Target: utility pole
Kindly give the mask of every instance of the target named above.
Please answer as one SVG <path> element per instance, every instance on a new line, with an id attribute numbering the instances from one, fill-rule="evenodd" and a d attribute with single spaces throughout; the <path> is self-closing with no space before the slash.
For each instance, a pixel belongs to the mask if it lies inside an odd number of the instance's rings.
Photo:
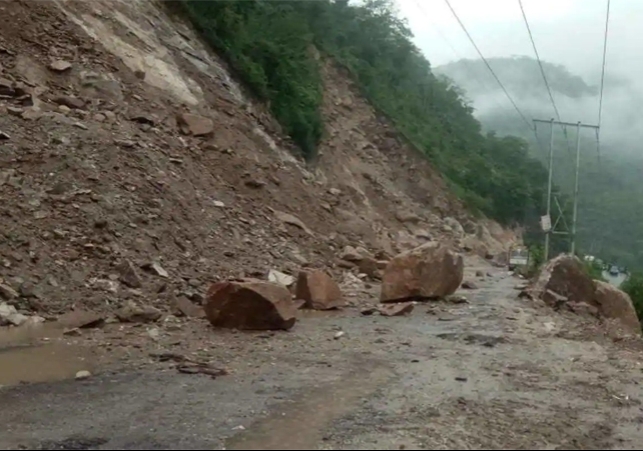
<path id="1" fill-rule="evenodd" d="M 570 250 L 571 255 L 575 255 L 577 222 L 578 199 L 579 183 L 579 176 L 580 154 L 580 146 L 581 142 L 580 131 L 581 124 L 580 120 L 577 124 L 577 132 L 576 155 L 575 182 L 573 211 L 572 228 L 571 248 Z"/>
<path id="2" fill-rule="evenodd" d="M 575 254 L 576 247 L 577 217 L 579 190 L 580 145 L 581 143 L 580 134 L 581 128 L 587 128 L 599 130 L 599 125 L 594 125 L 582 124 L 579 120 L 576 124 L 567 122 L 557 121 L 553 119 L 547 120 L 534 119 L 534 123 L 546 123 L 550 125 L 550 144 L 549 155 L 547 209 L 546 217 L 549 222 L 550 226 L 545 232 L 545 248 L 544 253 L 545 261 L 549 259 L 550 236 L 552 234 L 571 235 L 571 255 Z M 551 226 L 551 208 L 553 177 L 553 160 L 554 151 L 553 146 L 554 136 L 553 129 L 554 125 L 569 126 L 575 126 L 577 130 L 577 140 L 575 172 L 575 184 L 573 202 L 573 219 L 571 232 L 567 231 L 557 231 L 556 227 L 561 217 L 565 223 L 562 209 L 558 206 L 560 215 L 557 221 Z"/>
<path id="3" fill-rule="evenodd" d="M 550 121 L 550 138 L 549 157 L 548 180 L 547 208 L 546 215 L 550 225 L 549 229 L 545 231 L 545 239 L 544 260 L 545 262 L 549 260 L 549 251 L 551 227 L 551 200 L 552 188 L 553 166 L 553 154 L 554 135 L 553 124 L 554 120 L 553 117 Z"/>

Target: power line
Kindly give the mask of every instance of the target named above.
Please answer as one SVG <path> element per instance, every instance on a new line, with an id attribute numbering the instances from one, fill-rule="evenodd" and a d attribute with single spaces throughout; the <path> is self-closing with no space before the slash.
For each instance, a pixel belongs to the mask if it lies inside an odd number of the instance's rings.
<path id="1" fill-rule="evenodd" d="M 561 121 L 560 115 L 557 107 L 548 81 L 539 55 L 527 17 L 521 0 L 517 0 L 521 9 L 522 14 L 532 45 L 533 49 L 535 53 L 540 70 L 542 76 L 551 102 L 556 115 L 558 121 Z"/>
<path id="2" fill-rule="evenodd" d="M 607 42 L 609 26 L 610 6 L 611 0 L 607 0 L 607 8 L 605 25 L 604 40 L 603 51 L 602 68 L 600 89 L 599 108 L 598 125 L 601 125 L 604 84 L 606 62 Z"/>
<path id="3" fill-rule="evenodd" d="M 530 26 L 527 17 L 522 1 L 523 0 L 518 0 L 521 11 L 529 36 L 540 70 L 542 76 L 551 102 L 558 121 L 560 122 L 562 121 L 551 90 L 548 80 L 545 73 L 541 58 L 540 58 Z M 571 156 L 571 150 L 567 133 L 567 129 L 561 125 L 567 144 L 568 155 L 569 153 Z"/>
<path id="4" fill-rule="evenodd" d="M 457 59 L 463 61 L 465 60 L 459 52 L 455 48 L 450 41 L 434 21 L 432 20 L 427 12 L 418 0 L 415 0 L 415 4 L 418 9 L 424 16 L 441 38 L 447 45 L 451 50 Z M 471 79 L 475 80 L 480 87 L 484 90 L 489 90 L 489 89 L 486 83 L 481 80 L 478 76 L 474 70 L 468 71 L 469 68 L 465 61 L 465 63 L 463 66 L 469 75 Z M 492 97 L 493 102 L 499 110 L 502 108 L 496 99 Z"/>
<path id="5" fill-rule="evenodd" d="M 451 11 L 453 15 L 463 30 L 481 58 L 495 79 L 514 108 L 518 113 L 527 126 L 530 130 L 535 131 L 534 128 L 521 111 L 500 80 L 496 74 L 491 67 L 487 60 L 483 55 L 470 34 L 461 20 L 451 5 L 449 0 L 445 0 L 445 2 Z"/>
<path id="6" fill-rule="evenodd" d="M 609 26 L 610 8 L 611 0 L 607 0 L 607 7 L 605 24 L 604 39 L 603 51 L 602 66 L 600 88 L 599 102 L 598 121 L 598 126 L 600 127 L 602 119 L 602 112 L 604 89 L 605 72 L 606 64 L 607 43 L 608 37 Z M 597 149 L 599 161 L 600 163 L 600 128 L 599 128 L 596 135 L 597 143 Z"/>

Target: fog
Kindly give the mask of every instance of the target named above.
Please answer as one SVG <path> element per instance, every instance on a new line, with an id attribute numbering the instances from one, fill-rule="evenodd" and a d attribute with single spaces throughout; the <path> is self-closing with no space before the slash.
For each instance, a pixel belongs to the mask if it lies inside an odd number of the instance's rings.
<path id="1" fill-rule="evenodd" d="M 643 98 L 643 78 L 639 75 L 643 65 L 643 59 L 638 57 L 643 51 L 643 0 L 615 0 L 611 4 L 601 138 L 610 151 L 638 156 L 643 140 L 643 115 L 640 111 Z M 599 87 L 600 81 L 607 0 L 522 0 L 542 60 L 564 66 L 574 75 L 580 76 L 588 85 Z M 535 57 L 517 0 L 449 0 L 485 57 L 508 57 L 516 55 Z M 425 54 L 434 68 L 463 58 L 478 59 L 478 54 L 448 8 L 444 0 L 397 0 L 401 15 L 406 17 L 415 37 L 416 44 Z M 464 75 L 461 81 L 479 117 L 496 108 L 514 110 L 492 77 L 484 83 L 485 90 Z M 598 123 L 598 96 L 594 94 L 575 100 L 554 91 L 555 98 L 562 120 L 572 122 Z M 542 82 L 540 94 L 509 91 L 519 107 L 530 118 L 537 115 L 545 119 L 555 116 L 545 86 Z"/>

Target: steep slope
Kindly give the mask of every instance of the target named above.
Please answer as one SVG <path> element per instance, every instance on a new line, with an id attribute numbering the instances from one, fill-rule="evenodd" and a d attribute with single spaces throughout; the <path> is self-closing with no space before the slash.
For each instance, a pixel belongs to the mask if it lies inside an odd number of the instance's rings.
<path id="1" fill-rule="evenodd" d="M 329 125 L 317 165 L 309 169 L 292 155 L 294 148 L 262 105 L 254 103 L 228 74 L 223 63 L 205 47 L 189 27 L 172 19 L 154 2 L 32 2 L 12 1 L 3 3 L 0 36 L 1 115 L 0 192 L 3 216 L 0 249 L 4 295 L 23 309 L 54 313 L 77 305 L 109 310 L 129 299 L 165 305 L 175 296 L 185 295 L 198 302 L 206 282 L 232 277 L 265 275 L 271 267 L 293 273 L 303 266 L 329 267 L 339 278 L 344 270 L 336 268 L 335 257 L 342 245 L 362 243 L 374 252 L 393 253 L 429 237 L 459 243 L 464 237 L 454 221 L 455 217 L 494 253 L 516 237 L 489 221 L 473 221 L 431 167 L 359 96 L 349 81 L 330 61 L 324 63 L 324 114 Z M 192 112 L 195 126 L 205 127 L 206 136 L 195 136 L 177 121 L 178 114 Z M 130 261 L 140 281 L 122 276 Z"/>

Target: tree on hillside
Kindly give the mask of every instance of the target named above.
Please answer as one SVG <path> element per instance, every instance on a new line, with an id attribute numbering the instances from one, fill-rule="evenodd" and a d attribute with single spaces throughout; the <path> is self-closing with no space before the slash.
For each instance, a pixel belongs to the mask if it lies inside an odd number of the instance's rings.
<path id="1" fill-rule="evenodd" d="M 454 189 L 471 207 L 506 224 L 522 223 L 534 217 L 532 210 L 542 211 L 544 167 L 528 155 L 526 140 L 484 134 L 461 90 L 449 81 L 435 76 L 428 61 L 413 43 L 411 30 L 395 11 L 393 0 L 368 0 L 353 4 L 343 0 L 324 0 L 304 2 L 248 0 L 207 2 L 186 0 L 179 4 L 207 40 L 226 57 L 242 79 L 259 98 L 269 103 L 274 114 L 307 157 L 312 157 L 323 135 L 323 125 L 321 116 L 322 86 L 319 64 L 311 50 L 313 46 L 349 71 L 366 97 L 382 113 L 444 173 Z"/>

